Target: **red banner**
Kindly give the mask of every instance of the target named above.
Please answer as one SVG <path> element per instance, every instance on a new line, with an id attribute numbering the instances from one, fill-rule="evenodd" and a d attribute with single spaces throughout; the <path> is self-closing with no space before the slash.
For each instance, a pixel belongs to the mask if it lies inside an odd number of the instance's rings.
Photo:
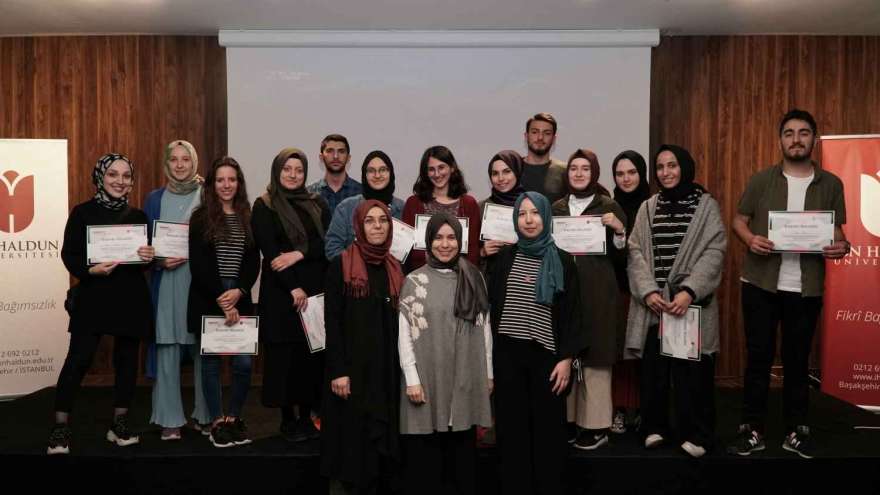
<path id="1" fill-rule="evenodd" d="M 843 230 L 852 247 L 851 253 L 841 260 L 827 261 L 821 346 L 821 391 L 851 403 L 870 408 L 880 408 L 880 135 L 870 136 L 827 136 L 822 138 L 821 147 L 823 168 L 837 175 L 844 183 L 847 218 Z"/>

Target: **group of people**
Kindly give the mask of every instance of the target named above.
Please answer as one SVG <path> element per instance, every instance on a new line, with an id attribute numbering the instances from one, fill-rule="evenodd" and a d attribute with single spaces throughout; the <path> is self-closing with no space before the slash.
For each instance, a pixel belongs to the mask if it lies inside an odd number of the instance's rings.
<path id="1" fill-rule="evenodd" d="M 151 422 L 161 426 L 161 440 L 178 440 L 187 421 L 181 394 L 181 361 L 188 356 L 194 364 L 194 425 L 218 448 L 250 443 L 242 411 L 251 383 L 252 356 L 234 355 L 228 405 L 224 410 L 221 394 L 221 357 L 198 353 L 202 316 L 219 316 L 232 325 L 243 316 L 258 315 L 263 369 L 262 404 L 281 410 L 280 434 L 291 443 L 321 437 L 321 472 L 353 493 L 373 493 L 399 482 L 406 492 L 429 492 L 449 484 L 462 493 L 476 492 L 476 430 L 498 444 L 502 493 L 559 493 L 569 444 L 588 451 L 609 443 L 610 433 L 626 430 L 624 408 L 639 413 L 638 433 L 646 449 L 672 443 L 694 458 L 706 454 L 715 442 L 714 369 L 720 346 L 717 289 L 722 279 L 728 234 L 717 199 L 696 180 L 697 163 L 684 147 L 660 145 L 649 166 L 637 151 L 622 151 L 611 163 L 613 194 L 600 185 L 600 160 L 590 149 L 577 149 L 565 163 L 551 158 L 558 122 L 546 112 L 528 119 L 524 136 L 529 152 L 501 151 L 488 160 L 491 195 L 480 202 L 468 194 L 463 173 L 449 147 L 434 146 L 424 150 L 412 195 L 405 202 L 395 197 L 395 167 L 388 155 L 377 149 L 364 157 L 360 183 L 349 177 L 350 143 L 338 133 L 325 137 L 319 152 L 326 175 L 307 188 L 308 158 L 299 148 L 285 148 L 273 159 L 267 191 L 250 204 L 241 167 L 231 156 L 215 160 L 202 181 L 195 148 L 183 139 L 170 142 L 165 151 L 166 186 L 149 194 L 142 212 L 127 202 L 135 177 L 132 162 L 118 153 L 100 157 L 93 172 L 95 198 L 74 207 L 65 230 L 62 260 L 79 283 L 72 291 L 69 351 L 58 381 L 48 454 L 70 452 L 69 414 L 102 335 L 114 336 L 115 393 L 113 419 L 106 439 L 123 447 L 140 441 L 127 420 L 137 372 L 139 342 L 148 339 L 156 349 Z M 793 109 L 779 123 L 782 162 L 754 175 L 743 193 L 732 229 L 749 248 L 742 271 L 742 297 L 748 355 L 742 423 L 730 451 L 743 456 L 763 449 L 770 367 L 775 356 L 775 329 L 782 321 L 786 433 L 783 447 L 808 458 L 813 455 L 807 416 L 807 368 L 812 336 L 821 306 L 825 258 L 843 257 L 850 249 L 839 226 L 846 222 L 842 182 L 810 159 L 817 126 L 810 113 Z M 156 220 L 189 223 L 189 258 L 158 258 L 149 244 L 137 250 L 143 264 L 87 263 L 86 225 L 148 224 Z M 835 242 L 821 254 L 776 254 L 767 236 L 769 210 L 835 210 Z M 606 233 L 606 254 L 573 255 L 557 247 L 550 229 L 554 216 L 598 215 Z M 661 353 L 660 315 L 683 316 L 692 305 L 701 307 L 699 359 L 678 359 Z M 390 253 L 394 218 L 413 226 L 417 215 L 429 215 L 423 250 L 413 249 L 403 265 Z M 481 216 L 486 203 L 510 206 L 517 242 L 480 241 Z M 324 293 L 326 349 L 312 354 L 298 312 L 307 308 L 310 296 Z M 256 309 L 250 293 L 260 273 L 260 298 Z M 469 220 L 466 237 L 458 218 Z M 677 417 L 669 421 L 670 401 Z"/>

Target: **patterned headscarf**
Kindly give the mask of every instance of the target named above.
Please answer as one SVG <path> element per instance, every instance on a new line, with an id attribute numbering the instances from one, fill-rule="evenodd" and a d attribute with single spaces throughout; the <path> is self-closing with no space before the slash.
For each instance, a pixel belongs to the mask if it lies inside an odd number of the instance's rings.
<path id="1" fill-rule="evenodd" d="M 167 180 L 167 190 L 175 194 L 186 195 L 198 188 L 201 182 L 201 177 L 197 175 L 198 165 L 198 156 L 193 145 L 187 141 L 183 140 L 176 140 L 169 143 L 166 147 L 164 155 L 164 170 Z M 172 151 L 178 146 L 183 147 L 188 153 L 191 159 L 191 170 L 186 179 L 182 180 L 176 179 L 172 173 L 170 162 Z"/>
<path id="2" fill-rule="evenodd" d="M 113 163 L 120 160 L 126 163 L 129 167 L 132 174 L 132 186 L 134 183 L 134 170 L 132 162 L 122 154 L 114 153 L 108 153 L 99 158 L 92 173 L 92 178 L 93 182 L 96 187 L 96 192 L 94 198 L 98 204 L 107 209 L 117 211 L 125 209 L 128 205 L 128 193 L 119 198 L 115 198 L 108 193 L 104 186 L 104 177 L 107 171 Z"/>

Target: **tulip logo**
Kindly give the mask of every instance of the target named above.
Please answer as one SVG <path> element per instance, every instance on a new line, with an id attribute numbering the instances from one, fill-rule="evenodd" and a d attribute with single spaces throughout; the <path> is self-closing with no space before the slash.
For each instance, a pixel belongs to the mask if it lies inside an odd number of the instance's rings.
<path id="1" fill-rule="evenodd" d="M 877 177 L 865 174 L 861 174 L 860 207 L 860 213 L 862 224 L 867 231 L 876 237 L 880 237 L 880 179 L 880 172 L 877 172 Z"/>
<path id="2" fill-rule="evenodd" d="M 10 170 L 0 175 L 0 182 L 6 187 L 0 187 L 0 231 L 8 233 L 16 233 L 25 230 L 32 222 L 34 215 L 34 175 L 20 176 L 16 171 Z"/>

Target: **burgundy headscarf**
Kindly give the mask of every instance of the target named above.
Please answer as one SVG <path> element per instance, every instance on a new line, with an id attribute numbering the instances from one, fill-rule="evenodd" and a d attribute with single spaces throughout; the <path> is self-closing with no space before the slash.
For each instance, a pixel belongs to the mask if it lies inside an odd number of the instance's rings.
<path id="1" fill-rule="evenodd" d="M 378 207 L 386 214 L 390 222 L 392 218 L 389 208 L 380 201 L 373 199 L 363 201 L 358 205 L 353 216 L 353 224 L 355 236 L 355 240 L 342 254 L 342 262 L 343 278 L 346 293 L 356 298 L 363 298 L 369 295 L 369 282 L 366 264 L 378 265 L 384 262 L 388 278 L 389 293 L 396 308 L 404 277 L 400 264 L 390 252 L 393 235 L 393 225 L 389 223 L 389 231 L 385 241 L 382 245 L 373 245 L 368 242 L 364 228 L 364 222 L 368 212 L 373 208 Z"/>
<path id="2" fill-rule="evenodd" d="M 569 158 L 564 180 L 568 193 L 573 195 L 578 198 L 584 198 L 596 194 L 606 195 L 610 197 L 610 194 L 605 187 L 598 183 L 600 172 L 600 168 L 597 156 L 594 152 L 588 149 L 577 149 Z M 584 158 L 590 163 L 590 181 L 585 189 L 581 191 L 576 191 L 572 189 L 569 179 L 568 168 L 576 158 Z"/>

